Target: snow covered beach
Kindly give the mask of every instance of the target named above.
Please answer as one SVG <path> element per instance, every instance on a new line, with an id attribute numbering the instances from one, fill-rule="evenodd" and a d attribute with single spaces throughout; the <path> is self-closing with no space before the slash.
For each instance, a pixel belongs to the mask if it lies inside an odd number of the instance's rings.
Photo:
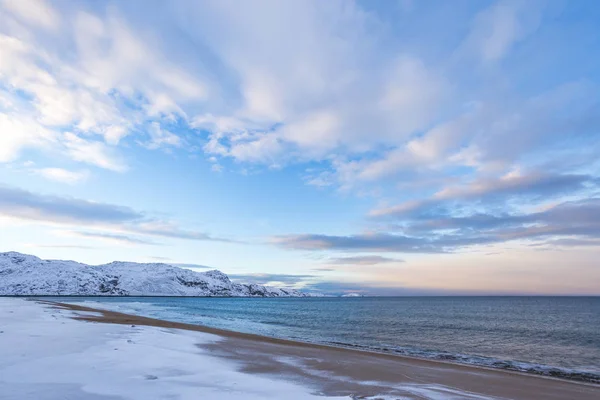
<path id="1" fill-rule="evenodd" d="M 0 298 L 0 399 L 157 399 L 164 398 L 187 399 L 359 399 L 535 399 L 592 399 L 600 396 L 600 387 L 442 363 L 318 346 L 212 329 L 194 325 L 174 323 L 78 306 L 61 307 L 13 298 Z"/>

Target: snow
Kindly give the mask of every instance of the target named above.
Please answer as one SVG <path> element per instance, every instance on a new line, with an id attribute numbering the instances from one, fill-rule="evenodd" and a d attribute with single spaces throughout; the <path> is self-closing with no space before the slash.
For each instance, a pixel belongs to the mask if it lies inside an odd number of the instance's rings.
<path id="1" fill-rule="evenodd" d="M 217 271 L 198 272 L 161 263 L 112 262 L 108 264 L 93 266 L 72 261 L 42 260 L 37 257 L 14 252 L 0 253 L 0 295 L 22 295 L 27 296 L 44 295 L 145 296 L 226 296 L 279 297 L 303 297 L 309 295 L 296 290 L 273 288 L 252 284 L 241 284 L 231 282 L 225 273 Z"/>
<path id="2" fill-rule="evenodd" d="M 75 312 L 64 310 L 56 310 L 22 299 L 0 298 L 0 399 L 46 400 L 57 399 L 105 400 L 109 399 L 144 400 L 162 398 L 185 399 L 292 399 L 350 399 L 346 397 L 323 397 L 311 393 L 311 389 L 285 380 L 243 373 L 234 362 L 212 356 L 196 345 L 221 340 L 218 336 L 197 332 L 150 327 L 91 323 L 69 319 Z"/>
<path id="3" fill-rule="evenodd" d="M 0 298 L 0 400 L 45 400 L 66 399 L 89 400 L 146 400 L 166 398 L 176 400 L 216 399 L 225 400 L 285 399 L 296 400 L 312 399 L 335 400 L 350 400 L 357 397 L 327 397 L 314 388 L 277 376 L 242 372 L 245 366 L 230 359 L 215 356 L 201 346 L 223 340 L 220 336 L 200 332 L 154 327 L 85 322 L 69 318 L 78 315 L 89 315 L 93 313 L 56 309 L 31 301 L 15 298 Z M 278 357 L 278 361 L 299 367 L 309 376 L 325 377 L 329 380 L 385 388 L 387 393 L 363 398 L 367 400 L 401 400 L 416 399 L 441 400 L 494 400 L 494 398 L 431 383 L 393 383 L 349 380 L 347 376 L 310 369 L 300 358 Z"/>

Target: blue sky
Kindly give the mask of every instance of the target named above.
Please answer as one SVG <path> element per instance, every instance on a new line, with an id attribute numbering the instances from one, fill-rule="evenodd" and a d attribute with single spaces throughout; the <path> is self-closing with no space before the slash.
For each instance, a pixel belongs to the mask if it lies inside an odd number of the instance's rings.
<path id="1" fill-rule="evenodd" d="M 372 294 L 600 294 L 600 131 L 600 8 L 595 1 L 246 1 L 81 1 L 2 0 L 0 6 L 0 249 L 92 263 L 122 260 L 198 265 L 221 269 L 239 279 L 340 293 L 351 291 Z"/>

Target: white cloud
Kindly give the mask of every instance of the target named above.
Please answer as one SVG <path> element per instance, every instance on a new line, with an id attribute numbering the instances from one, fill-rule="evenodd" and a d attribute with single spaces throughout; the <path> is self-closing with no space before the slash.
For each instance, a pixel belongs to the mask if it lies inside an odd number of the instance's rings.
<path id="1" fill-rule="evenodd" d="M 47 29 L 55 30 L 60 25 L 61 19 L 59 14 L 44 0 L 4 0 L 1 2 L 3 7 L 19 18 L 34 25 Z"/>
<path id="2" fill-rule="evenodd" d="M 18 107 L 10 96 L 0 95 L 12 124 L 37 124 L 45 139 L 32 134 L 0 139 L 8 144 L 0 152 L 0 160 L 15 160 L 23 147 L 43 145 L 75 160 L 118 171 L 127 166 L 118 151 L 133 143 L 153 149 L 183 147 L 184 137 L 170 127 L 183 123 L 199 131 L 199 141 L 209 132 L 205 142 L 190 146 L 218 159 L 226 156 L 238 162 L 276 167 L 314 161 L 321 162 L 321 171 L 312 171 L 306 182 L 321 186 L 336 184 L 345 188 L 400 176 L 410 169 L 417 174 L 440 173 L 445 167 L 468 167 L 483 173 L 502 173 L 524 153 L 543 146 L 543 137 L 576 119 L 582 120 L 592 94 L 576 95 L 580 86 L 559 92 L 558 100 L 528 99 L 508 89 L 495 98 L 497 88 L 479 73 L 497 69 L 473 62 L 474 56 L 489 64 L 507 57 L 517 44 L 535 32 L 543 12 L 535 3 L 514 1 L 497 2 L 472 18 L 471 30 L 462 38 L 456 37 L 457 47 L 440 58 L 396 36 L 374 10 L 367 12 L 352 1 L 255 2 L 249 3 L 207 0 L 201 3 L 183 1 L 166 4 L 155 10 L 165 22 L 149 26 L 149 18 L 128 14 L 127 8 L 101 7 L 95 15 L 73 5 L 56 32 L 67 33 L 73 41 L 57 40 L 47 47 L 37 29 L 0 29 L 0 80 L 10 91 L 30 98 L 29 108 Z M 61 4 L 40 3 L 50 10 Z M 186 133 L 185 144 L 195 139 Z"/>
<path id="3" fill-rule="evenodd" d="M 462 148 L 464 138 L 470 135 L 469 125 L 473 119 L 469 113 L 452 120 L 441 123 L 428 130 L 420 136 L 412 139 L 408 139 L 403 143 L 385 152 L 381 152 L 377 157 L 349 161 L 339 160 L 333 163 L 334 173 L 322 175 L 315 179 L 310 180 L 310 183 L 319 186 L 329 185 L 335 182 L 346 188 L 362 182 L 375 182 L 385 178 L 389 178 L 399 174 L 420 169 L 440 169 L 448 165 L 447 157 Z M 455 158 L 453 162 L 459 162 L 459 158 Z"/>
<path id="4" fill-rule="evenodd" d="M 182 141 L 180 137 L 162 128 L 159 123 L 153 122 L 148 129 L 148 132 L 150 136 L 150 141 L 144 144 L 145 147 L 149 149 L 156 149 L 169 146 L 174 147 L 179 147 L 182 145 Z"/>
<path id="5" fill-rule="evenodd" d="M 0 67 L 0 78 L 5 79 L 14 90 L 20 90 L 32 96 L 31 106 L 38 113 L 40 122 L 49 127 L 76 124 L 81 130 L 101 130 L 106 123 L 123 122 L 114 106 L 110 102 L 106 95 L 91 92 L 81 87 L 76 87 L 71 80 L 60 76 L 60 69 L 65 67 L 58 62 L 58 71 L 50 72 L 42 66 L 48 63 L 55 63 L 59 61 L 38 50 L 33 43 L 27 43 L 17 38 L 0 34 L 0 56 L 3 61 Z"/>
<path id="6" fill-rule="evenodd" d="M 65 169 L 59 168 L 43 168 L 41 169 L 35 169 L 34 172 L 38 174 L 47 179 L 59 182 L 70 184 L 74 184 L 82 182 L 88 179 L 89 175 L 89 171 L 85 170 L 79 171 L 70 171 Z"/>
<path id="7" fill-rule="evenodd" d="M 223 171 L 223 166 L 219 164 L 214 164 L 212 165 L 211 166 L 211 171 L 219 173 Z"/>
<path id="8" fill-rule="evenodd" d="M 259 133 L 251 136 L 249 141 L 235 141 L 226 154 L 240 161 L 262 163 L 269 165 L 277 165 L 279 156 L 284 154 L 284 149 L 277 135 L 272 133 Z"/>
<path id="9" fill-rule="evenodd" d="M 512 97 L 503 102 L 488 101 L 466 102 L 461 108 L 462 114 L 447 119 L 420 134 L 412 135 L 399 144 L 365 157 L 344 158 L 339 156 L 332 164 L 332 174 L 328 178 L 329 182 L 335 183 L 345 189 L 379 182 L 383 179 L 397 179 L 401 177 L 414 181 L 428 175 L 432 180 L 432 187 L 442 183 L 446 184 L 457 178 L 469 181 L 476 176 L 483 179 L 504 174 L 526 157 L 533 166 L 545 159 L 544 153 L 551 149 L 568 152 L 574 149 L 564 142 L 564 150 L 556 145 L 565 139 L 566 132 L 580 132 L 580 137 L 592 139 L 594 135 L 594 111 L 599 105 L 592 92 L 596 86 L 587 81 L 563 84 L 531 98 Z M 459 176 L 452 172 L 455 168 L 463 168 Z"/>
<path id="10" fill-rule="evenodd" d="M 48 146 L 56 140 L 56 134 L 40 125 L 35 120 L 23 116 L 19 117 L 4 114 L 0 113 L 0 162 L 7 162 L 14 161 L 18 156 L 21 150 L 26 147 L 44 147 Z"/>
<path id="11" fill-rule="evenodd" d="M 124 233 L 133 234 L 137 236 L 150 236 L 174 239 L 182 239 L 208 241 L 233 242 L 229 239 L 214 237 L 204 232 L 187 229 L 172 221 L 158 219 L 150 217 L 147 213 L 138 211 L 129 207 L 69 197 L 65 197 L 35 193 L 17 188 L 0 185 L 0 223 L 15 221 L 32 221 L 43 224 L 64 226 L 70 229 L 81 229 L 82 225 L 88 229 L 101 229 L 113 237 Z"/>
<path id="12" fill-rule="evenodd" d="M 149 121 L 159 124 L 162 118 L 186 117 L 182 104 L 204 100 L 208 94 L 206 85 L 195 75 L 169 61 L 161 52 L 158 43 L 133 31 L 114 9 L 108 9 L 106 19 L 72 9 L 72 17 L 64 21 L 60 31 L 70 32 L 75 41 L 75 48 L 62 46 L 69 43 L 59 40 L 54 41 L 52 46 L 44 46 L 44 34 L 17 24 L 0 30 L 0 81 L 6 88 L 1 95 L 4 111 L 0 162 L 15 160 L 23 147 L 45 145 L 54 151 L 63 151 L 74 160 L 117 171 L 125 170 L 125 163 L 120 161 L 116 150 L 110 150 L 103 143 L 89 139 L 89 135 L 98 135 L 108 144 L 115 146 L 136 129 L 140 130 Z M 60 23 L 59 13 L 48 3 L 40 1 L 4 1 L 0 6 L 17 17 L 46 28 L 55 27 Z M 167 131 L 161 134 L 153 134 L 152 146 L 165 145 L 180 146 L 178 137 Z M 42 136 L 54 139 L 52 145 L 43 141 L 37 141 Z M 18 100 L 16 108 L 10 97 Z M 66 129 L 73 134 L 62 135 Z"/>
<path id="13" fill-rule="evenodd" d="M 116 14 L 109 12 L 109 16 L 104 20 L 83 11 L 76 14 L 74 26 L 79 56 L 76 68 L 80 71 L 80 79 L 83 84 L 104 93 L 117 89 L 125 94 L 140 93 L 145 97 L 150 105 L 149 110 L 152 117 L 168 109 L 178 109 L 178 101 L 199 100 L 206 98 L 208 88 L 198 78 L 182 68 L 170 63 L 155 46 L 149 46 L 150 40 L 144 40 L 127 26 L 126 22 Z"/>
<path id="14" fill-rule="evenodd" d="M 512 47 L 532 32 L 538 27 L 540 20 L 540 10 L 536 2 L 530 1 L 499 1 L 483 11 L 476 18 L 472 33 L 468 41 L 474 44 L 484 62 L 490 62 L 499 60 L 506 56 Z"/>
<path id="15" fill-rule="evenodd" d="M 103 133 L 105 139 L 107 143 L 115 145 L 119 143 L 121 139 L 127 135 L 128 133 L 127 129 L 123 126 L 115 125 L 107 126 Z"/>
<path id="16" fill-rule="evenodd" d="M 281 131 L 282 138 L 304 149 L 308 154 L 312 153 L 321 158 L 326 151 L 335 148 L 342 139 L 341 124 L 340 118 L 334 112 L 326 110 L 320 110 L 313 113 L 308 114 L 284 127 Z"/>
<path id="17" fill-rule="evenodd" d="M 186 114 L 170 96 L 164 93 L 160 93 L 155 95 L 151 95 L 149 98 L 149 104 L 146 108 L 147 116 L 154 117 L 160 116 L 162 115 L 167 116 L 171 116 L 175 114 L 188 118 Z"/>
<path id="18" fill-rule="evenodd" d="M 73 160 L 93 165 L 118 172 L 122 172 L 127 169 L 127 165 L 116 156 L 112 154 L 114 152 L 103 143 L 98 141 L 90 141 L 82 138 L 71 132 L 68 132 L 63 135 L 62 145 L 63 144 L 67 153 Z"/>
<path id="19" fill-rule="evenodd" d="M 526 200 L 531 200 L 538 204 L 541 199 L 547 201 L 552 198 L 559 198 L 565 201 L 570 196 L 575 196 L 588 189 L 597 186 L 596 179 L 589 175 L 573 174 L 554 174 L 536 170 L 522 171 L 518 167 L 498 177 L 489 176 L 479 177 L 443 187 L 430 197 L 422 200 L 411 200 L 392 206 L 385 206 L 374 209 L 369 214 L 374 217 L 389 216 L 403 216 L 413 213 L 415 214 L 433 212 L 440 207 L 449 209 L 459 214 L 465 205 L 481 204 L 478 208 L 500 204 L 504 204 L 506 210 L 511 209 L 508 205 L 511 201 L 514 204 L 513 208 L 529 212 L 539 212 L 546 207 L 552 208 L 556 203 L 546 204 L 541 208 L 537 206 L 532 208 Z M 462 203 L 462 207 L 457 205 L 458 202 Z"/>
<path id="20" fill-rule="evenodd" d="M 415 55 L 381 49 L 378 42 L 379 28 L 378 22 L 352 2 L 268 2 L 242 5 L 210 1 L 197 8 L 188 5 L 185 12 L 198 18 L 199 23 L 187 32 L 197 40 L 208 43 L 221 60 L 239 79 L 239 97 L 220 113 L 202 114 L 194 119 L 196 125 L 210 131 L 209 142 L 203 149 L 211 154 L 234 158 L 238 161 L 270 165 L 328 159 L 332 152 L 358 154 L 376 149 L 381 146 L 397 145 L 416 132 L 428 128 L 436 119 L 441 101 L 447 94 L 449 87 L 439 72 L 428 67 Z M 224 33 L 219 27 L 224 25 L 232 27 Z M 266 14 L 263 7 L 268 7 L 270 11 Z"/>
<path id="21" fill-rule="evenodd" d="M 220 133 L 227 132 L 232 132 L 241 133 L 250 130 L 255 130 L 259 129 L 261 125 L 250 120 L 241 118 L 234 116 L 217 116 L 210 114 L 205 114 L 203 115 L 199 115 L 193 118 L 190 124 L 193 128 L 205 129 Z"/>
<path id="22" fill-rule="evenodd" d="M 446 94 L 446 85 L 441 77 L 429 69 L 418 58 L 404 56 L 393 62 L 387 79 L 384 85 L 384 91 L 379 104 L 387 120 L 395 128 L 388 130 L 392 137 L 387 141 L 397 142 L 398 137 L 402 138 L 409 134 L 425 129 L 435 121 L 436 112 Z"/>
<path id="23" fill-rule="evenodd" d="M 0 64 L 0 77 L 8 82 L 11 86 L 16 87 L 36 85 L 51 85 L 55 83 L 55 79 L 46 71 L 36 65 L 34 53 L 34 48 L 20 39 L 2 34 L 0 32 L 0 56 L 2 60 Z M 42 59 L 44 55 L 42 51 L 39 55 Z"/>

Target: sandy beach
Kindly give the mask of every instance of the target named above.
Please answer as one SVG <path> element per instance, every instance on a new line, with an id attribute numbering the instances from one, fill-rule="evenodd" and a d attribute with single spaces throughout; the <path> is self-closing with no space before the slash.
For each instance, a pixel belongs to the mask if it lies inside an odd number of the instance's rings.
<path id="1" fill-rule="evenodd" d="M 72 304 L 27 301 L 47 311 L 67 313 L 69 318 L 78 324 L 100 326 L 114 325 L 129 329 L 144 327 L 159 329 L 163 331 L 197 333 L 211 336 L 211 340 L 197 340 L 194 345 L 202 354 L 197 357 L 197 363 L 206 362 L 207 354 L 211 359 L 229 362 L 237 372 L 245 376 L 265 378 L 270 382 L 286 382 L 306 389 L 298 398 L 383 399 L 600 399 L 600 386 L 540 377 L 517 373 L 433 361 L 297 342 L 223 330 L 196 325 L 172 322 L 102 310 Z M 215 398 L 279 398 L 271 393 L 263 393 L 255 397 L 249 392 L 247 397 L 228 391 L 228 382 L 221 382 L 223 393 Z M 151 374 L 156 380 L 161 379 L 157 374 Z M 189 398 L 184 396 L 174 398 Z"/>

